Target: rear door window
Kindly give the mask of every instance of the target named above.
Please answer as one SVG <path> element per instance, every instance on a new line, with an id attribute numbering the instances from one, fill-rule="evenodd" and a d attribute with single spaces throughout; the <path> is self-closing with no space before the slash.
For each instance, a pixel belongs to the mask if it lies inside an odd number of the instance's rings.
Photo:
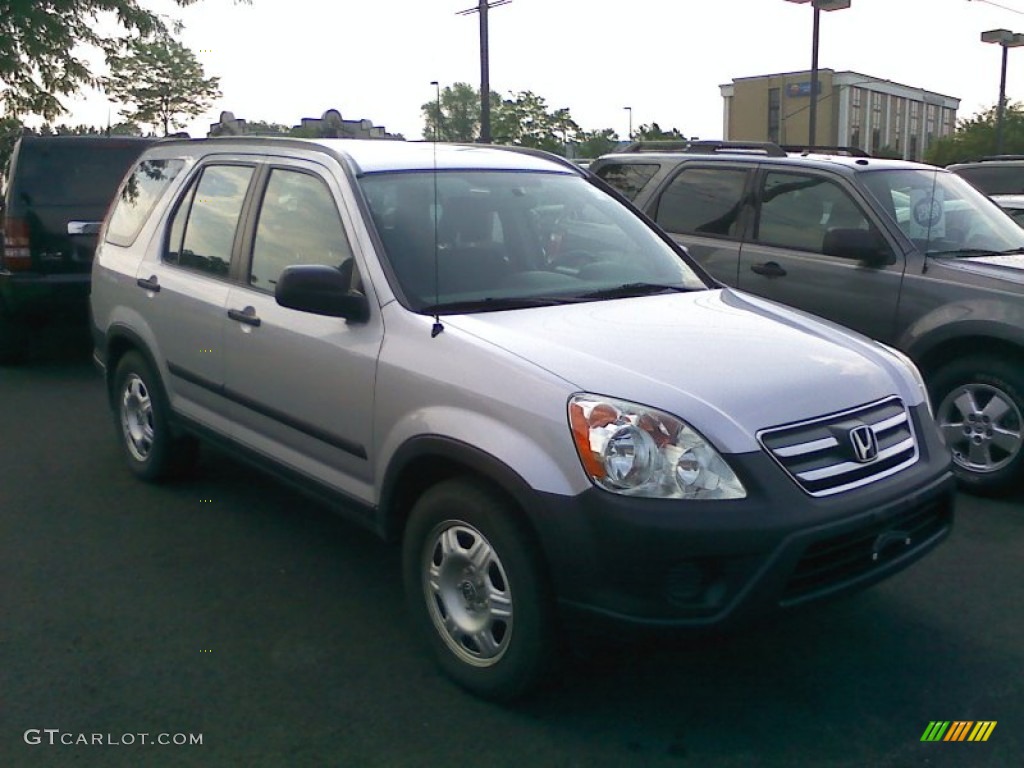
<path id="1" fill-rule="evenodd" d="M 179 204 L 171 224 L 168 245 L 164 255 L 164 261 L 212 275 L 226 277 L 229 271 L 233 246 L 240 216 L 253 170 L 252 166 L 232 165 L 209 165 L 202 170 L 198 182 L 192 184 Z"/>
<path id="2" fill-rule="evenodd" d="M 671 233 L 719 236 L 735 239 L 739 238 L 739 220 L 745 194 L 749 172 L 743 169 L 713 168 L 684 168 L 671 182 L 659 199 L 655 216 L 657 222 L 662 228 Z"/>

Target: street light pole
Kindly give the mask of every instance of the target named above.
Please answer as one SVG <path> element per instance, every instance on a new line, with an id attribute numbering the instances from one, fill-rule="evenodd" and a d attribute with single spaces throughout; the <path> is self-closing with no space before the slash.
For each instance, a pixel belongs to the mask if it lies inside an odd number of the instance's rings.
<path id="1" fill-rule="evenodd" d="M 622 109 L 628 112 L 629 116 L 629 121 L 628 140 L 631 141 L 633 140 L 633 129 L 632 110 L 632 106 L 627 106 Z"/>
<path id="2" fill-rule="evenodd" d="M 480 94 L 481 104 L 480 129 L 479 143 L 491 144 L 490 95 L 489 74 L 488 9 L 511 3 L 511 0 L 479 0 L 478 5 L 459 12 L 455 15 L 468 15 L 479 12 L 480 20 L 480 56 L 481 78 Z"/>
<path id="3" fill-rule="evenodd" d="M 820 19 L 820 8 L 817 2 L 813 2 L 813 11 L 812 52 L 810 105 L 808 131 L 808 143 L 810 147 L 816 147 L 816 136 L 819 81 L 819 41 Z"/>
<path id="4" fill-rule="evenodd" d="M 1008 55 L 1008 48 L 1017 47 L 1024 45 L 1024 34 L 1011 32 L 1005 29 L 997 29 L 981 32 L 981 42 L 996 43 L 1002 47 L 999 99 L 997 107 L 996 144 L 996 154 L 1003 154 L 1003 134 L 1006 97 L 1006 82 Z"/>
<path id="5" fill-rule="evenodd" d="M 808 133 L 808 145 L 812 147 L 816 146 L 817 113 L 819 82 L 819 46 L 820 12 L 842 10 L 850 7 L 852 0 L 786 0 L 790 2 L 802 4 L 812 2 L 813 15 L 811 79 L 810 86 L 810 103 Z"/>
<path id="6" fill-rule="evenodd" d="M 442 123 L 441 100 L 439 81 L 431 81 L 430 84 L 436 87 L 436 113 L 435 136 L 435 141 L 439 141 L 443 139 L 441 128 Z"/>

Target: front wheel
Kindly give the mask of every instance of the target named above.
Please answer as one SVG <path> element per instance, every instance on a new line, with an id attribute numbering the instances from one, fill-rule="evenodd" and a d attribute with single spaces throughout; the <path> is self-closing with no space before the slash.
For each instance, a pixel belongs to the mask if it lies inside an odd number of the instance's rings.
<path id="1" fill-rule="evenodd" d="M 443 670 L 460 685 L 480 696 L 496 700 L 509 700 L 525 693 L 539 683 L 549 665 L 553 651 L 553 612 L 551 595 L 537 549 L 512 504 L 490 486 L 471 480 L 448 480 L 428 490 L 415 504 L 405 531 L 403 546 L 404 583 L 413 619 L 433 649 Z"/>
<path id="2" fill-rule="evenodd" d="M 1024 373 L 1017 361 L 978 356 L 955 361 L 940 369 L 932 380 L 930 389 L 936 406 L 936 421 L 953 455 L 954 471 L 964 490 L 984 494 L 1000 492 L 1020 482 L 1024 469 Z"/>

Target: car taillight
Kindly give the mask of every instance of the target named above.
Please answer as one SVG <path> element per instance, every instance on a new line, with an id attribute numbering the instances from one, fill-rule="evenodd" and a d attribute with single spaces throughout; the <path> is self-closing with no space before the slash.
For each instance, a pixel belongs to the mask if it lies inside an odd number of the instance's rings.
<path id="1" fill-rule="evenodd" d="M 5 222 L 4 233 L 3 266 L 10 272 L 30 271 L 32 267 L 30 247 L 28 222 L 24 219 L 13 217 L 7 217 Z"/>

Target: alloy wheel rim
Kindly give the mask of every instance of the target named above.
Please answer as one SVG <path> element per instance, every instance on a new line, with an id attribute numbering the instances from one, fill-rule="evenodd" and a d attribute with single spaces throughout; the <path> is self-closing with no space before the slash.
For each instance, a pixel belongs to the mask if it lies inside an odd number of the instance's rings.
<path id="1" fill-rule="evenodd" d="M 497 663 L 507 653 L 513 630 L 513 599 L 504 567 L 493 546 L 476 528 L 463 522 L 447 521 L 435 527 L 426 540 L 422 567 L 425 599 L 433 625 L 448 647 L 461 661 L 476 667 L 488 667 Z"/>
<path id="2" fill-rule="evenodd" d="M 979 474 L 989 474 L 1003 469 L 1016 459 L 1024 445 L 1022 430 L 1024 420 L 1020 410 L 1009 395 L 1001 389 L 986 384 L 972 383 L 955 388 L 941 401 L 936 419 L 957 465 L 967 471 Z"/>
<path id="3" fill-rule="evenodd" d="M 121 424 L 126 446 L 132 457 L 138 461 L 143 462 L 147 460 L 153 448 L 154 434 L 152 400 L 145 382 L 135 373 L 128 375 L 123 388 L 120 411 Z"/>

